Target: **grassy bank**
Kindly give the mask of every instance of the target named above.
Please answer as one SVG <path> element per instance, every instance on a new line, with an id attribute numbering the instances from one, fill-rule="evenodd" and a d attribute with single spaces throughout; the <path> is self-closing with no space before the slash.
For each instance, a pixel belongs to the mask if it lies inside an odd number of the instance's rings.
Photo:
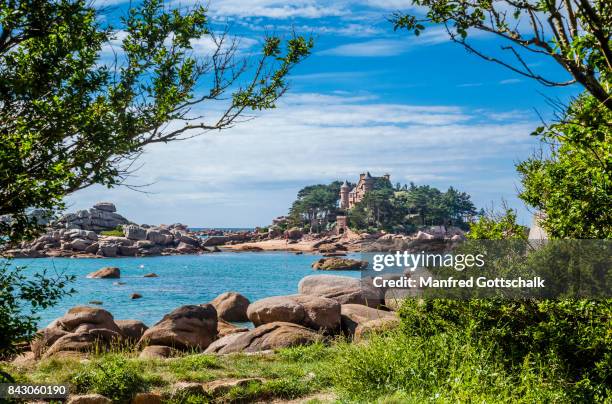
<path id="1" fill-rule="evenodd" d="M 140 359 L 136 351 L 125 349 L 118 352 L 93 355 L 88 359 L 49 359 L 23 367 L 9 366 L 7 370 L 23 382 L 48 383 L 70 383 L 78 393 L 100 393 L 118 402 L 127 401 L 137 392 L 153 391 L 161 393 L 170 402 L 182 403 L 281 401 L 301 398 L 307 402 L 334 401 L 346 402 L 415 403 L 429 402 L 522 403 L 612 402 L 611 372 L 612 364 L 612 306 L 609 301 L 511 302 L 471 301 L 434 301 L 426 303 L 410 301 L 401 310 L 403 320 L 400 328 L 383 334 L 371 335 L 368 340 L 356 343 L 342 339 L 307 346 L 284 349 L 272 354 L 213 356 L 194 353 L 166 360 Z M 174 393 L 178 382 L 194 382 L 206 384 L 216 380 L 234 380 L 243 378 L 259 378 L 249 383 L 213 393 Z"/>

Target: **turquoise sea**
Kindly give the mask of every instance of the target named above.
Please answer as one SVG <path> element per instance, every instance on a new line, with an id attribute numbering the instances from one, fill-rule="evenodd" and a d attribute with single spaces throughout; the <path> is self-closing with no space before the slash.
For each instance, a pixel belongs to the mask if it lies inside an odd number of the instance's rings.
<path id="1" fill-rule="evenodd" d="M 76 275 L 76 281 L 71 285 L 77 291 L 74 295 L 64 298 L 54 307 L 37 313 L 40 317 L 39 326 L 45 326 L 54 319 L 61 316 L 70 308 L 77 305 L 86 305 L 95 300 L 103 302 L 101 307 L 111 312 L 116 319 L 138 319 L 150 326 L 161 319 L 163 315 L 182 305 L 206 303 L 221 293 L 228 291 L 237 291 L 253 301 L 266 297 L 297 293 L 297 285 L 304 276 L 318 273 L 309 266 L 321 256 L 310 254 L 297 255 L 286 252 L 223 252 L 213 254 L 148 257 L 112 258 L 66 258 L 14 259 L 13 265 L 26 267 L 25 271 L 30 273 L 46 269 L 51 275 L 55 272 Z M 115 266 L 121 268 L 121 279 L 87 279 L 86 274 L 107 266 Z M 336 275 L 359 277 L 359 271 L 344 271 Z M 158 278 L 145 278 L 141 276 L 151 272 L 157 273 Z M 130 299 L 131 293 L 140 293 L 143 298 L 134 300 Z M 119 286 L 118 281 L 126 283 Z"/>

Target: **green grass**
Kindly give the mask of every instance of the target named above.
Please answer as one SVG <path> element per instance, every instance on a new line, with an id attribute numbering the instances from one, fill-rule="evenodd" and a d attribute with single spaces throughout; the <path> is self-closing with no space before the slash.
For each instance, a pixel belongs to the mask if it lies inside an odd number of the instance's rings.
<path id="1" fill-rule="evenodd" d="M 109 236 L 123 237 L 124 235 L 123 229 L 122 226 L 119 226 L 114 229 L 110 230 L 105 230 L 100 232 L 100 235 Z"/>
<path id="2" fill-rule="evenodd" d="M 406 316 L 400 329 L 370 336 L 367 341 L 356 343 L 340 338 L 328 344 L 322 342 L 281 350 L 271 355 L 242 355 L 216 356 L 192 353 L 169 359 L 139 359 L 137 350 L 117 346 L 112 353 L 93 353 L 86 362 L 75 359 L 46 359 L 30 367 L 20 368 L 9 366 L 7 370 L 21 382 L 44 383 L 69 383 L 78 391 L 104 394 L 118 402 L 125 402 L 137 391 L 158 391 L 174 403 L 249 402 L 260 400 L 307 398 L 316 393 L 334 396 L 341 402 L 370 403 L 452 403 L 459 402 L 482 403 L 544 403 L 589 402 L 612 403 L 609 366 L 610 321 L 607 305 L 568 306 L 565 302 L 555 303 L 554 307 L 538 307 L 534 318 L 524 307 L 514 303 L 510 306 L 457 302 L 450 304 L 440 302 L 432 306 L 405 305 L 401 312 Z M 205 394 L 171 397 L 172 385 L 180 381 L 207 383 L 214 379 L 258 378 L 262 381 L 230 389 L 217 398 Z M 572 347 L 580 347 L 581 365 L 591 363 L 590 367 L 576 368 Z M 560 330 L 564 345 L 541 330 Z M 500 310 L 509 313 L 510 318 L 520 322 L 507 329 L 508 318 L 499 315 Z M 524 323 L 536 327 L 537 333 L 518 326 Z M 507 341 L 521 341 L 522 351 L 511 345 Z M 493 318 L 503 319 L 504 326 L 488 322 Z M 579 309 L 584 306 L 589 320 L 585 321 Z M 572 335 L 569 325 L 577 331 Z"/>

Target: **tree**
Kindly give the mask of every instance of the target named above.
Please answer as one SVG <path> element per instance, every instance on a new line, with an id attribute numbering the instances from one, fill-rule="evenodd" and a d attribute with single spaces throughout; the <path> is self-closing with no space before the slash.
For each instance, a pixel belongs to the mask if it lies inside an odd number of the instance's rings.
<path id="1" fill-rule="evenodd" d="M 15 343 L 30 340 L 37 329 L 37 320 L 36 311 L 50 307 L 62 297 L 74 291 L 66 289 L 67 283 L 73 281 L 73 277 L 60 275 L 49 277 L 44 273 L 36 274 L 30 278 L 26 277 L 20 268 L 11 268 L 8 261 L 4 261 L 0 270 L 0 360 L 5 360 L 16 353 Z"/>
<path id="2" fill-rule="evenodd" d="M 477 222 L 470 224 L 470 229 L 467 238 L 473 240 L 503 240 L 512 239 L 527 240 L 527 228 L 516 223 L 517 216 L 515 211 L 504 204 L 502 212 L 489 211 L 482 215 Z"/>
<path id="3" fill-rule="evenodd" d="M 477 212 L 475 207 L 470 198 L 472 198 L 467 193 L 458 191 L 451 186 L 442 196 L 442 206 L 445 211 L 444 215 L 450 219 L 453 223 L 460 224 L 466 221 L 470 218 L 476 215 Z"/>
<path id="4" fill-rule="evenodd" d="M 238 42 L 224 32 L 218 33 L 211 27 L 204 7 L 197 6 L 185 11 L 167 8 L 162 0 L 145 0 L 138 6 L 130 8 L 118 27 L 105 25 L 98 11 L 83 0 L 34 0 L 29 1 L 3 1 L 0 5 L 0 132 L 2 138 L 0 153 L 0 216 L 9 214 L 10 220 L 0 221 L 3 242 L 8 237 L 12 242 L 31 235 L 37 224 L 27 213 L 34 208 L 53 210 L 61 207 L 63 198 L 70 193 L 94 184 L 100 184 L 110 187 L 125 183 L 135 160 L 147 144 L 169 142 L 231 127 L 246 110 L 274 108 L 275 102 L 286 90 L 286 77 L 294 66 L 307 56 L 313 42 L 295 35 L 284 44 L 279 37 L 269 37 L 264 41 L 261 56 L 254 61 L 238 58 Z M 199 54 L 193 45 L 196 40 L 209 40 L 214 48 L 210 54 Z M 103 58 L 110 48 L 117 51 L 111 61 Z M 209 103 L 211 107 L 205 112 L 201 109 Z M 121 39 L 118 49 L 112 47 Z"/>
<path id="5" fill-rule="evenodd" d="M 443 24 L 451 39 L 482 58 L 499 64 L 548 86 L 560 86 L 580 83 L 587 91 L 564 106 L 553 124 L 540 127 L 534 132 L 551 151 L 549 155 L 536 155 L 517 165 L 524 186 L 519 196 L 526 202 L 544 213 L 543 226 L 552 237 L 575 238 L 612 238 L 612 227 L 610 185 L 610 167 L 612 156 L 610 148 L 612 101 L 610 90 L 612 75 L 612 2 L 604 0 L 552 0 L 530 1 L 501 0 L 493 2 L 486 0 L 467 1 L 463 0 L 414 0 L 413 4 L 426 7 L 425 19 L 397 12 L 392 19 L 396 29 L 407 29 L 419 34 L 428 22 Z M 514 57 L 514 64 L 478 50 L 468 42 L 469 34 L 472 29 L 488 32 L 509 42 L 501 48 Z M 537 74 L 524 58 L 525 52 L 552 58 L 573 77 L 562 83 Z"/>
<path id="6" fill-rule="evenodd" d="M 572 103 L 562 119 L 557 123 L 547 128 L 540 128 L 536 132 L 552 150 L 549 156 L 534 156 L 517 165 L 523 187 L 519 195 L 524 201 L 546 214 L 540 223 L 550 237 L 557 238 L 590 239 L 612 239 L 612 143 L 610 139 L 612 132 L 612 112 L 602 106 L 592 96 L 583 95 Z"/>
<path id="7" fill-rule="evenodd" d="M 433 224 L 440 221 L 441 217 L 443 216 L 441 203 L 442 193 L 436 188 L 431 187 L 427 185 L 417 186 L 415 184 L 411 183 L 407 193 L 406 202 L 410 212 L 417 215 L 420 219 L 420 225 Z"/>
<path id="8" fill-rule="evenodd" d="M 290 210 L 290 216 L 293 220 L 295 224 L 302 224 L 305 222 L 309 223 L 311 233 L 312 232 L 321 230 L 318 222 L 322 222 L 325 226 L 329 222 L 331 215 L 335 213 L 339 197 L 339 192 L 341 184 L 338 180 L 328 185 L 321 184 L 304 187 L 298 193 L 296 201 L 294 201 Z"/>
<path id="9" fill-rule="evenodd" d="M 406 29 L 418 35 L 425 29 L 428 23 L 443 24 L 451 40 L 464 46 L 468 51 L 484 59 L 501 65 L 521 75 L 533 79 L 546 86 L 566 86 L 578 82 L 598 101 L 608 109 L 612 111 L 612 95 L 609 84 L 612 77 L 612 3 L 607 0 L 457 0 L 412 0 L 413 5 L 425 8 L 426 16 L 422 18 L 404 13 L 395 13 L 391 19 L 395 29 Z M 560 81 L 540 75 L 525 59 L 526 54 L 549 57 L 565 69 L 571 77 L 568 81 Z M 505 41 L 501 49 L 509 54 L 511 59 L 504 59 L 476 48 L 468 40 L 472 29 L 495 35 Z"/>

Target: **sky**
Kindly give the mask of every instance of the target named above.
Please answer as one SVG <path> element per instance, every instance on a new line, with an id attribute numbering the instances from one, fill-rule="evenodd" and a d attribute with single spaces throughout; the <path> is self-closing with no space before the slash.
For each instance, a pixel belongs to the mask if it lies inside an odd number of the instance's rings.
<path id="1" fill-rule="evenodd" d="M 547 88 L 495 64 L 486 62 L 450 41 L 441 27 L 431 26 L 420 36 L 395 31 L 387 19 L 397 10 L 421 13 L 407 0 L 354 0 L 332 1 L 304 0 L 212 0 L 207 3 L 212 24 L 219 31 L 225 26 L 240 40 L 239 57 L 256 58 L 266 33 L 289 37 L 292 32 L 313 37 L 315 44 L 312 54 L 291 73 L 289 89 L 273 110 L 250 113 L 249 119 L 228 130 L 210 133 L 185 141 L 147 147 L 129 184 L 147 185 L 138 191 L 125 187 L 111 189 L 95 186 L 76 192 L 67 198 L 68 210 L 85 209 L 102 200 L 115 202 L 118 212 L 134 222 L 152 224 L 181 222 L 194 227 L 251 227 L 268 225 L 275 216 L 286 214 L 299 189 L 307 185 L 345 179 L 356 183 L 359 173 L 368 171 L 375 175 L 390 174 L 392 182 L 426 184 L 445 190 L 450 186 L 469 193 L 478 208 L 500 207 L 502 200 L 518 211 L 520 222 L 529 226 L 532 213 L 516 196 L 521 184 L 514 165 L 540 149 L 539 142 L 530 133 L 553 113 L 546 98 L 565 101 L 582 90 L 578 87 Z M 549 59 L 528 57 L 530 67 L 547 76 L 566 81 L 567 74 Z M 104 17 L 113 25 L 129 6 L 120 0 L 106 0 L 95 3 L 104 9 Z M 500 44 L 496 39 L 475 33 L 473 43 L 488 52 L 500 54 Z M 205 55 L 211 42 L 204 38 L 193 46 Z M 216 106 L 202 106 L 202 114 L 214 114 Z M 190 7 L 190 0 L 171 3 L 171 6 Z"/>

